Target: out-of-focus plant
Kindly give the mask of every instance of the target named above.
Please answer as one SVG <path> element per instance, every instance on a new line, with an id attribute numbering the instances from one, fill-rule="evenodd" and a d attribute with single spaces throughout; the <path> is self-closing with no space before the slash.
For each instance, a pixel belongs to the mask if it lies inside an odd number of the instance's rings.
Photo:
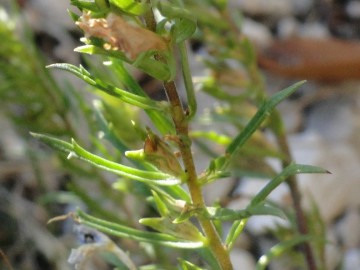
<path id="1" fill-rule="evenodd" d="M 303 82 L 290 86 L 267 99 L 261 77 L 257 69 L 255 54 L 250 42 L 241 32 L 241 14 L 228 9 L 225 1 L 164 1 L 100 0 L 92 1 L 72 0 L 71 4 L 77 7 L 81 13 L 69 12 L 75 22 L 84 33 L 84 45 L 75 49 L 79 53 L 102 56 L 103 67 L 97 69 L 91 63 L 88 68 L 66 64 L 54 64 L 49 67 L 68 71 L 84 81 L 102 99 L 94 102 L 95 123 L 89 117 L 89 107 L 83 98 L 79 97 L 79 103 L 75 107 L 86 113 L 85 118 L 89 125 L 87 141 L 81 140 L 86 136 L 70 124 L 74 119 L 66 114 L 66 101 L 61 91 L 52 92 L 35 114 L 44 117 L 44 110 L 58 110 L 65 127 L 66 135 L 73 137 L 70 142 L 59 139 L 57 129 L 40 129 L 35 126 L 33 130 L 52 134 L 52 136 L 33 133 L 34 137 L 58 150 L 67 154 L 68 166 L 76 171 L 84 167 L 71 160 L 76 158 L 93 165 L 89 175 L 98 181 L 102 196 L 96 200 L 88 190 L 75 181 L 70 185 L 70 189 L 87 204 L 90 215 L 81 210 L 68 214 L 72 219 L 81 224 L 97 230 L 82 229 L 84 246 L 73 252 L 70 261 L 83 266 L 89 254 L 98 253 L 119 269 L 134 269 L 136 264 L 139 269 L 168 269 L 177 263 L 177 269 L 233 269 L 229 256 L 234 244 L 250 217 L 254 215 L 269 215 L 284 217 L 282 210 L 267 202 L 268 195 L 283 182 L 288 182 L 292 192 L 299 231 L 289 242 L 282 243 L 259 260 L 258 267 L 263 269 L 278 250 L 282 251 L 300 243 L 308 243 L 314 237 L 307 235 L 305 218 L 300 205 L 300 199 L 294 176 L 300 173 L 325 173 L 323 169 L 311 166 L 292 163 L 281 120 L 275 106 L 292 94 Z M 190 68 L 186 43 L 191 37 L 202 42 L 207 52 L 204 62 L 212 73 L 201 81 L 200 88 L 224 104 L 211 111 L 207 120 L 223 122 L 233 125 L 239 133 L 233 136 L 215 131 L 208 132 L 189 129 L 197 113 L 197 102 Z M 206 206 L 202 189 L 210 183 L 231 175 L 249 175 L 259 175 L 272 179 L 249 203 L 244 209 L 233 210 L 217 205 Z M 167 101 L 155 101 L 151 99 L 133 77 L 128 67 L 137 68 L 163 83 Z M 198 172 L 191 147 L 193 142 L 203 142 L 207 140 L 222 146 L 221 153 L 202 143 L 203 148 L 213 155 L 206 171 Z M 143 259 L 135 264 L 113 242 L 97 231 L 138 242 Z M 265 162 L 267 157 L 279 158 L 284 168 L 278 173 Z M 278 148 L 268 143 L 262 129 L 270 130 L 278 140 Z M 305 252 L 309 269 L 316 267 L 309 243 Z M 140 122 L 135 111 L 144 110 L 151 123 L 147 126 Z M 15 71 L 24 66 L 20 64 L 4 75 L 12 84 L 17 75 Z M 100 170 L 119 176 L 110 189 L 105 175 Z M 186 102 L 181 101 L 178 87 L 180 78 L 185 86 Z M 114 204 L 110 210 L 97 202 L 105 200 L 107 195 Z M 224 236 L 221 229 L 224 222 L 231 223 L 231 229 Z M 130 197 L 135 200 L 136 207 L 128 207 L 125 199 Z M 114 149 L 105 145 L 105 141 L 95 137 L 96 133 L 110 142 Z M 144 144 L 140 150 L 136 150 L 139 140 Z M 123 245 L 130 251 L 135 251 L 128 243 Z M 27 57 L 23 47 L 19 46 L 19 51 Z M 33 70 L 23 70 L 24 74 L 32 74 Z M 27 94 L 32 95 L 30 82 Z M 56 87 L 55 83 L 44 91 Z M 53 104 L 48 109 L 45 102 Z M 102 69 L 115 76 L 108 76 Z M 16 49 L 11 46 L 5 51 Z M 139 214 L 133 212 L 139 207 Z M 11 91 L 2 92 L 11 95 Z M 40 67 L 41 72 L 48 72 Z M 43 120 L 39 119 L 40 127 Z"/>

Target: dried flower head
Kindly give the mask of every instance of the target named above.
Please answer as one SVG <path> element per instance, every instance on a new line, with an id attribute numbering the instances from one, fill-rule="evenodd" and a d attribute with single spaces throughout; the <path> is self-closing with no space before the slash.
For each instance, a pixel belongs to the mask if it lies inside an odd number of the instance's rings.
<path id="1" fill-rule="evenodd" d="M 109 50 L 119 50 L 125 53 L 126 56 L 132 61 L 136 59 L 140 53 L 145 52 L 150 50 L 163 51 L 167 49 L 167 44 L 163 38 L 151 31 L 129 23 L 121 17 L 111 13 L 105 18 L 92 18 L 89 13 L 84 13 L 76 23 L 85 33 L 86 38 L 94 37 L 103 39 L 106 43 L 104 45 L 104 49 Z"/>

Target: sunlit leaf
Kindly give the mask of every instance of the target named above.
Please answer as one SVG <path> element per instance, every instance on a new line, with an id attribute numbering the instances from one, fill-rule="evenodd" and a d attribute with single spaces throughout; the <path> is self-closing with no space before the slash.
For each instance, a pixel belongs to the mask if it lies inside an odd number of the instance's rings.
<path id="1" fill-rule="evenodd" d="M 278 208 L 268 204 L 263 203 L 255 206 L 250 206 L 244 209 L 239 210 L 235 210 L 226 208 L 214 207 L 207 207 L 206 210 L 205 217 L 212 219 L 226 221 L 236 220 L 249 218 L 254 215 L 271 215 L 276 216 L 282 218 L 286 218 L 285 214 Z"/>
<path id="2" fill-rule="evenodd" d="M 145 12 L 149 10 L 150 6 L 143 1 L 139 2 L 140 1 L 128 0 L 109 0 L 109 1 L 113 6 L 117 8 L 123 12 L 127 13 L 131 15 L 141 15 L 145 13 Z"/>
<path id="3" fill-rule="evenodd" d="M 123 165 L 112 161 L 107 160 L 103 158 L 93 154 L 87 151 L 76 143 L 73 139 L 72 143 L 68 143 L 50 136 L 32 133 L 33 136 L 38 139 L 52 147 L 68 154 L 68 159 L 74 157 L 85 161 L 97 167 L 124 177 L 142 182 L 149 184 L 166 185 L 177 185 L 181 183 L 181 181 L 169 175 L 160 172 L 148 171 L 141 170 Z"/>
<path id="4" fill-rule="evenodd" d="M 123 238 L 131 239 L 136 241 L 157 244 L 170 247 L 184 249 L 197 249 L 205 246 L 204 242 L 200 241 L 195 242 L 191 241 L 182 240 L 168 234 L 152 232 L 143 231 L 131 228 L 123 225 L 110 222 L 91 216 L 85 213 L 78 209 L 74 218 L 78 222 L 88 226 L 110 235 Z"/>
<path id="5" fill-rule="evenodd" d="M 190 221 L 184 222 L 180 224 L 174 223 L 172 221 L 169 217 L 156 217 L 154 218 L 143 218 L 139 220 L 140 224 L 150 227 L 160 232 L 175 236 L 176 237 L 183 240 L 196 241 L 202 241 L 206 242 L 205 238 L 202 235 L 199 231 Z"/>
<path id="6" fill-rule="evenodd" d="M 261 124 L 270 114 L 277 104 L 278 104 L 297 90 L 301 85 L 305 83 L 305 81 L 301 81 L 271 96 L 269 100 L 263 103 L 263 104 L 254 116 L 239 135 L 235 137 L 235 138 L 228 146 L 226 150 L 226 155 L 230 160 L 238 150 L 241 148 L 254 132 L 258 129 Z M 225 164 L 229 165 L 229 161 Z"/>
<path id="7" fill-rule="evenodd" d="M 287 167 L 267 184 L 263 189 L 254 196 L 250 203 L 251 207 L 257 205 L 265 200 L 270 193 L 282 183 L 287 180 L 290 176 L 297 174 L 312 173 L 329 173 L 328 171 L 322 168 L 314 166 L 309 165 L 295 164 L 291 164 Z"/>
<path id="8" fill-rule="evenodd" d="M 115 58 L 111 58 L 111 63 L 109 66 L 115 73 L 118 77 L 121 82 L 126 86 L 129 91 L 137 95 L 146 97 L 148 96 L 139 84 L 133 77 L 125 67 L 123 62 Z M 168 134 L 175 134 L 174 126 L 167 115 L 157 111 L 153 110 L 145 110 L 152 122 L 158 129 L 163 135 Z"/>
<path id="9" fill-rule="evenodd" d="M 144 109 L 163 110 L 167 107 L 164 103 L 160 103 L 152 100 L 149 98 L 137 95 L 121 89 L 113 86 L 104 82 L 93 76 L 86 70 L 82 66 L 78 67 L 70 64 L 54 64 L 47 67 L 52 68 L 56 68 L 68 71 L 72 73 L 89 84 L 93 86 L 98 89 L 103 91 L 110 95 L 117 97 L 122 100 L 122 101 Z"/>

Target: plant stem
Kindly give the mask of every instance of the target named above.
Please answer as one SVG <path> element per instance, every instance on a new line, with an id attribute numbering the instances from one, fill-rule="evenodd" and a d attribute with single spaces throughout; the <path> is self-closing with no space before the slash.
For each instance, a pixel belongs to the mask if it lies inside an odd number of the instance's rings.
<path id="1" fill-rule="evenodd" d="M 176 132 L 180 139 L 180 150 L 182 157 L 185 170 L 187 174 L 187 183 L 193 204 L 198 208 L 205 208 L 205 202 L 201 191 L 201 187 L 198 182 L 197 176 L 188 136 L 188 123 L 179 98 L 174 81 L 170 82 L 165 82 L 164 86 L 168 99 L 171 104 L 172 112 L 172 117 L 176 128 Z M 199 221 L 206 236 L 209 241 L 209 246 L 220 266 L 224 270 L 228 270 L 233 269 L 229 256 L 229 255 L 218 234 L 213 223 L 209 220 L 203 217 L 199 217 Z"/>
<path id="2" fill-rule="evenodd" d="M 308 230 L 306 217 L 304 212 L 301 206 L 301 193 L 300 193 L 297 181 L 297 177 L 294 175 L 289 177 L 287 181 L 290 191 L 295 211 L 298 230 L 300 234 L 304 235 L 308 235 Z M 283 128 L 279 128 L 276 133 L 277 142 L 281 151 L 285 154 L 285 158 L 282 162 L 282 166 L 283 168 L 287 167 L 290 163 L 292 159 L 291 154 L 287 140 Z M 316 270 L 316 265 L 312 249 L 309 242 L 305 242 L 302 245 L 303 250 L 307 265 L 309 270 Z M 274 111 L 275 114 L 278 114 L 278 111 Z M 279 119 L 281 117 L 274 116 Z"/>
<path id="3" fill-rule="evenodd" d="M 196 207 L 204 209 L 206 207 L 200 184 L 198 183 L 198 179 L 191 149 L 191 144 L 188 132 L 188 120 L 179 97 L 174 81 L 170 81 L 168 82 L 164 82 L 164 88 L 169 102 L 171 106 L 171 116 L 174 123 L 177 135 L 179 139 L 179 148 L 187 176 L 187 182 L 192 202 Z M 208 240 L 209 247 L 222 270 L 231 270 L 233 269 L 228 252 L 221 240 L 212 221 L 200 216 L 197 218 Z M 145 19 L 147 26 L 150 30 L 155 31 L 156 27 L 156 21 L 152 10 L 151 10 L 145 14 Z M 164 61 L 157 56 L 154 56 L 160 61 Z"/>

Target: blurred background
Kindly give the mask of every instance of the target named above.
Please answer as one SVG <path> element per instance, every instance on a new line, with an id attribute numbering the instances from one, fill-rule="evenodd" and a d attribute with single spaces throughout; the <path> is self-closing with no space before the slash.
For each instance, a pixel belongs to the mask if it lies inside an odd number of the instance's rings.
<path id="1" fill-rule="evenodd" d="M 46 224 L 49 218 L 69 212 L 77 205 L 94 209 L 99 202 L 103 208 L 95 209 L 98 215 L 116 220 L 126 219 L 130 215 L 134 221 L 146 210 L 135 204 L 136 213 L 127 213 L 128 208 L 118 209 L 114 202 L 125 201 L 130 205 L 134 200 L 131 196 L 121 197 L 118 192 L 108 193 L 109 176 L 81 163 L 70 164 L 64 162 L 65 158 L 40 144 L 29 135 L 30 131 L 51 134 L 64 139 L 75 137 L 90 149 L 99 147 L 89 133 L 98 134 L 92 124 L 100 121 L 91 105 L 92 96 L 85 91 L 85 86 L 70 75 L 45 69 L 48 64 L 59 62 L 92 65 L 72 50 L 80 44 L 81 34 L 68 16 L 69 0 L 0 0 L 0 250 L 0 269 L 58 270 L 73 269 L 67 262 L 70 248 L 77 245 L 70 223 Z M 242 11 L 243 32 L 252 41 L 256 50 L 258 62 L 268 93 L 271 94 L 299 80 L 308 79 L 307 83 L 293 96 L 278 107 L 284 119 L 293 156 L 296 162 L 320 166 L 331 171 L 331 175 L 304 175 L 299 177 L 306 209 L 313 210 L 316 202 L 318 213 L 324 221 L 321 228 L 329 241 L 324 256 L 329 270 L 342 269 L 347 270 L 360 269 L 360 120 L 360 0 L 229 0 L 230 8 Z M 255 260 L 277 241 L 273 231 L 279 230 L 279 222 L 271 218 L 258 217 L 250 219 L 246 232 L 234 253 L 233 260 L 244 270 L 255 269 Z M 252 177 L 243 177 L 236 182 L 209 188 L 206 194 L 207 198 L 224 198 L 230 193 L 252 195 L 262 187 L 263 180 Z M 142 74 L 135 74 L 143 87 L 155 98 L 162 99 L 161 85 Z M 116 114 L 115 120 L 126 126 L 123 116 L 140 117 L 126 106 L 114 112 L 115 101 L 107 100 L 110 105 L 102 111 L 106 114 Z M 202 54 L 203 43 L 194 40 L 191 44 L 194 75 L 204 74 L 204 66 L 197 62 L 197 56 Z M 271 199 L 282 204 L 289 204 L 290 198 L 287 190 L 284 186 L 271 195 Z M 287 257 L 271 265 L 269 269 L 285 270 L 300 269 L 290 263 Z M 205 110 L 213 101 L 202 93 L 198 93 L 200 110 Z M 139 142 L 132 141 L 132 134 L 122 134 L 129 145 L 139 147 Z M 241 200 L 232 200 L 230 205 L 235 208 L 243 204 Z M 102 201 L 105 197 L 114 197 L 112 203 Z M 94 269 L 100 269 L 99 265 L 95 264 Z"/>

